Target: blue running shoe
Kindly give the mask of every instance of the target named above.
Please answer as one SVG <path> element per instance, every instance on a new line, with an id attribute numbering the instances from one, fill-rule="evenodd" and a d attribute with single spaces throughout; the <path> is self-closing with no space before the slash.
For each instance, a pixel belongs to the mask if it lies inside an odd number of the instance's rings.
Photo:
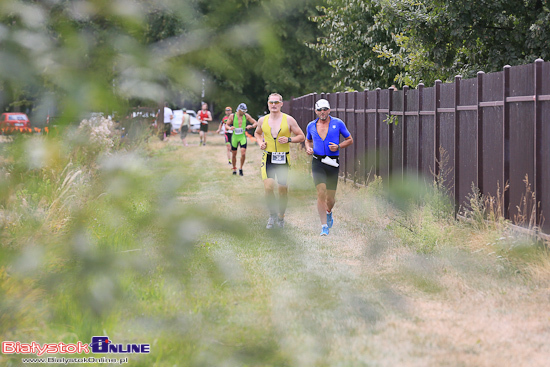
<path id="1" fill-rule="evenodd" d="M 327 222 L 328 228 L 332 228 L 333 224 L 333 219 L 332 212 L 328 213 L 327 214 Z"/>
<path id="2" fill-rule="evenodd" d="M 322 228 L 322 232 L 319 234 L 322 236 L 327 236 L 329 234 L 329 230 L 328 226 L 323 226 Z"/>

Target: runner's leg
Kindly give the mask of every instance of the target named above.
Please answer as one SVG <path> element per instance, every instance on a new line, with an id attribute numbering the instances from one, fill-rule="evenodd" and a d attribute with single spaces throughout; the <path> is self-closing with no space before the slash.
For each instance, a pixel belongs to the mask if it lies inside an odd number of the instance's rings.
<path id="1" fill-rule="evenodd" d="M 286 211 L 288 200 L 288 186 L 279 184 L 278 190 L 279 192 L 279 218 L 284 218 L 285 213 Z"/>
<path id="2" fill-rule="evenodd" d="M 228 162 L 232 163 L 232 158 L 231 145 L 230 141 L 226 140 L 227 154 Z"/>
<path id="3" fill-rule="evenodd" d="M 327 212 L 331 212 L 335 204 L 335 196 L 336 190 L 326 190 L 327 195 L 326 198 L 326 202 Z"/>
<path id="4" fill-rule="evenodd" d="M 242 148 L 241 146 L 241 155 L 240 168 L 242 171 L 243 167 L 246 157 L 246 148 Z"/>
<path id="5" fill-rule="evenodd" d="M 277 201 L 274 192 L 275 184 L 275 180 L 271 178 L 268 178 L 263 181 L 264 182 L 264 186 L 265 196 L 268 208 L 271 216 L 275 217 L 277 213 Z"/>
<path id="6" fill-rule="evenodd" d="M 321 222 L 322 225 L 327 224 L 327 219 L 326 215 L 327 209 L 327 192 L 326 185 L 325 183 L 321 183 L 316 186 L 317 192 L 317 206 L 318 212 Z"/>

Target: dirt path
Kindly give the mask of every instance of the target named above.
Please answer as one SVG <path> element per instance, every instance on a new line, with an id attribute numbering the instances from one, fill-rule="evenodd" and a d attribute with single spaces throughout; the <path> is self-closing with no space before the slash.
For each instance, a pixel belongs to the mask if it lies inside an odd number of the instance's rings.
<path id="1" fill-rule="evenodd" d="M 220 250 L 232 252 L 247 276 L 256 279 L 255 289 L 269 308 L 268 323 L 277 336 L 280 350 L 298 366 L 441 366 L 548 366 L 550 359 L 550 282 L 545 271 L 538 278 L 521 271 L 486 251 L 474 252 L 457 238 L 455 246 L 446 246 L 428 254 L 419 253 L 403 244 L 388 225 L 392 223 L 392 210 L 364 189 L 359 190 L 344 184 L 339 185 L 335 210 L 335 226 L 328 237 L 319 237 L 320 226 L 315 207 L 315 191 L 305 164 L 296 165 L 290 184 L 290 197 L 284 233 L 265 231 L 267 217 L 259 171 L 261 152 L 255 144 L 249 144 L 243 178 L 232 176 L 221 136 L 210 136 L 207 147 L 198 147 L 198 136 L 190 135 L 191 146 L 182 148 L 177 138 L 164 144 L 175 148 L 169 160 L 186 162 L 202 186 L 199 198 L 182 193 L 181 201 L 198 203 L 216 214 L 245 223 L 252 232 L 250 239 L 254 244 L 240 244 L 222 235 L 212 235 Z M 294 159 L 306 161 L 294 151 Z"/>

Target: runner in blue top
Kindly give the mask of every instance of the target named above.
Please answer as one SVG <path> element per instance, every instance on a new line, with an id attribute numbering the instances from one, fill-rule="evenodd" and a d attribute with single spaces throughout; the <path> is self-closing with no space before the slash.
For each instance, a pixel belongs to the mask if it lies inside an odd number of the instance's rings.
<path id="1" fill-rule="evenodd" d="M 317 191 L 317 206 L 322 226 L 321 236 L 325 236 L 329 234 L 329 230 L 333 225 L 332 209 L 335 203 L 335 195 L 338 181 L 339 167 L 339 150 L 353 144 L 353 138 L 342 120 L 334 117 L 330 116 L 330 103 L 325 99 L 321 99 L 316 102 L 315 107 L 317 119 L 309 123 L 307 127 L 307 133 L 305 143 L 307 154 L 313 155 L 312 164 L 312 172 L 314 181 Z M 340 143 L 340 136 L 344 136 L 344 140 Z"/>

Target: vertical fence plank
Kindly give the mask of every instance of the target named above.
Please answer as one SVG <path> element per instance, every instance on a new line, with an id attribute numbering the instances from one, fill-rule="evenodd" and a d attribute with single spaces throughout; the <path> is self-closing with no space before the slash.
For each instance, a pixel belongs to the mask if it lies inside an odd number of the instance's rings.
<path id="1" fill-rule="evenodd" d="M 540 207 L 542 226 L 545 233 L 550 233 L 550 220 L 544 220 L 546 216 L 549 219 L 550 211 L 550 99 L 539 101 L 540 115 L 540 144 L 539 149 L 541 170 L 539 174 L 539 178 L 541 185 L 539 189 L 540 197 Z M 546 96 L 550 95 L 550 63 L 547 62 L 543 64 L 541 73 L 542 77 L 541 94 Z"/>
<path id="2" fill-rule="evenodd" d="M 456 190 L 457 196 L 457 204 L 464 207 L 464 203 L 469 204 L 468 197 L 472 191 L 472 185 L 477 187 L 478 179 L 478 167 L 479 163 L 478 154 L 478 127 L 479 129 L 478 118 L 479 103 L 478 96 L 478 82 L 477 78 L 460 81 L 458 104 L 457 109 L 457 127 L 456 131 L 457 139 L 457 155 L 458 170 L 455 175 L 457 186 Z"/>
<path id="3" fill-rule="evenodd" d="M 455 109 L 456 103 L 455 99 L 456 97 L 455 85 L 446 83 L 441 85 L 440 92 L 440 107 L 438 108 L 439 134 L 439 146 L 445 154 L 440 161 L 441 178 L 443 179 L 445 186 L 452 198 L 455 198 L 456 187 L 455 182 L 456 165 L 455 146 L 455 117 L 456 113 Z"/>
<path id="4" fill-rule="evenodd" d="M 342 119 L 345 123 L 348 129 L 353 136 L 356 132 L 356 122 L 354 110 L 355 110 L 355 96 L 356 92 L 346 92 L 346 107 L 344 113 L 344 118 Z M 346 157 L 346 171 L 353 181 L 355 182 L 355 153 L 353 145 L 352 146 L 343 150 L 340 154 L 344 154 Z M 340 142 L 342 142 L 344 138 L 340 137 Z"/>
<path id="5" fill-rule="evenodd" d="M 419 113 L 421 117 L 421 141 L 420 139 L 422 161 L 421 159 L 422 169 L 422 173 L 426 178 L 427 182 L 432 183 L 436 172 L 436 155 L 435 157 L 436 150 L 435 131 L 436 127 L 435 120 L 435 98 L 436 87 L 422 88 L 422 106 Z"/>
<path id="6" fill-rule="evenodd" d="M 423 158 L 423 148 L 422 144 L 423 128 L 424 116 L 422 115 L 423 107 L 424 88 L 424 84 L 420 83 L 417 87 L 418 93 L 418 104 L 417 108 L 418 114 L 418 127 L 416 139 L 417 139 L 417 163 L 416 167 L 417 175 L 417 179 L 419 179 L 421 174 L 423 170 L 423 166 L 422 162 Z"/>
<path id="7" fill-rule="evenodd" d="M 378 151 L 379 147 L 377 119 L 378 114 L 376 106 L 378 100 L 377 95 L 377 91 L 367 91 L 365 93 L 365 111 L 366 119 L 365 136 L 367 145 L 365 150 L 366 160 L 365 175 L 366 179 L 374 178 L 374 176 L 379 175 L 378 168 Z"/>
<path id="8" fill-rule="evenodd" d="M 461 75 L 455 76 L 454 91 L 454 140 L 454 148 L 453 146 L 455 160 L 454 158 L 454 189 L 455 195 L 454 199 L 455 205 L 455 213 L 457 213 L 459 208 L 460 200 L 460 189 L 459 185 L 460 183 L 459 179 L 461 167 L 460 166 L 461 161 L 460 158 L 460 152 L 459 150 L 461 141 L 460 136 L 460 117 L 458 111 L 458 107 L 460 104 L 460 97 Z"/>
<path id="9" fill-rule="evenodd" d="M 403 95 L 402 114 L 401 113 L 402 119 L 402 145 L 401 150 L 402 148 L 402 153 L 401 166 L 402 164 L 401 173 L 403 179 L 407 170 L 408 162 L 408 119 L 406 114 L 408 107 L 407 101 L 408 97 L 409 87 L 405 85 L 402 91 Z"/>
<path id="10" fill-rule="evenodd" d="M 508 130 L 509 154 L 509 174 L 510 190 L 509 203 L 510 219 L 520 224 L 525 220 L 529 220 L 532 206 L 528 199 L 527 205 L 523 206 L 523 198 L 527 191 L 524 181 L 526 176 L 530 185 L 530 190 L 534 190 L 535 164 L 535 158 L 533 148 L 535 144 L 535 135 L 534 90 L 535 69 L 532 64 L 509 68 L 509 86 L 515 86 L 510 89 L 507 106 L 509 117 L 507 125 Z M 520 97 L 528 97 L 526 100 Z M 526 123 L 518 123 L 523 120 Z"/>
<path id="11" fill-rule="evenodd" d="M 509 104 L 507 101 L 510 92 L 509 91 L 510 69 L 510 65 L 506 65 L 503 69 L 504 74 L 503 81 L 503 104 L 504 102 L 503 111 L 503 134 L 504 150 L 503 154 L 504 160 L 504 181 L 503 185 L 505 186 L 509 184 L 510 172 L 510 143 L 509 108 Z M 506 190 L 504 193 L 504 207 L 506 211 L 506 215 L 510 214 L 509 213 L 510 197 L 510 190 Z"/>
<path id="12" fill-rule="evenodd" d="M 403 91 L 398 91 L 392 88 L 387 90 L 390 99 L 388 104 L 389 106 L 387 117 L 392 119 L 386 121 L 389 127 L 391 147 L 390 151 L 391 153 L 391 162 L 390 160 L 391 168 L 390 173 L 392 179 L 401 180 L 403 177 L 403 133 L 402 112 L 403 102 Z"/>
<path id="13" fill-rule="evenodd" d="M 542 163 L 541 149 L 542 145 L 542 125 L 541 106 L 538 100 L 542 90 L 542 72 L 543 60 L 538 58 L 535 62 L 534 89 L 534 112 L 534 132 L 535 132 L 533 152 L 534 156 L 534 179 L 533 179 L 535 199 L 535 206 L 536 218 L 540 218 L 541 210 L 539 205 L 538 205 L 541 199 L 542 177 L 542 172 L 543 168 Z"/>
<path id="14" fill-rule="evenodd" d="M 387 122 L 387 116 L 390 112 L 389 104 L 390 100 L 390 96 L 387 90 L 380 90 L 380 108 L 378 108 L 380 136 L 380 165 L 381 177 L 385 180 L 389 180 L 391 173 L 391 138 L 392 140 L 391 131 L 391 127 Z"/>
<path id="15" fill-rule="evenodd" d="M 337 117 L 345 122 L 346 116 L 345 118 L 346 112 L 348 95 L 348 91 L 343 93 L 339 93 L 337 100 L 338 100 Z M 342 176 L 345 183 L 349 174 L 346 153 L 344 150 L 343 154 L 340 154 L 340 167 L 343 169 L 339 170 Z"/>
<path id="16" fill-rule="evenodd" d="M 483 148 L 484 144 L 483 137 L 483 111 L 481 107 L 481 103 L 483 100 L 483 78 L 485 73 L 482 71 L 477 72 L 477 108 L 476 112 L 477 116 L 477 132 L 476 134 L 477 144 L 476 148 L 477 152 L 477 186 L 481 192 L 484 192 L 483 175 Z"/>
<path id="17" fill-rule="evenodd" d="M 366 183 L 365 171 L 366 163 L 366 151 L 368 146 L 367 139 L 367 117 L 365 112 L 366 108 L 366 98 L 367 93 L 363 91 L 364 92 L 358 92 L 356 96 L 356 107 L 357 123 L 355 136 L 353 136 L 355 153 L 357 162 L 356 169 L 358 170 L 357 174 L 359 183 Z"/>
<path id="18" fill-rule="evenodd" d="M 434 113 L 435 111 L 434 120 L 434 154 L 435 160 L 433 164 L 434 168 L 434 172 L 437 179 L 439 179 L 441 167 L 440 168 L 441 162 L 440 145 L 441 147 L 440 138 L 440 115 L 438 111 L 440 107 L 441 102 L 440 97 L 442 80 L 436 80 L 434 87 Z"/>
<path id="19" fill-rule="evenodd" d="M 419 97 L 420 89 L 408 89 L 405 96 L 406 102 L 406 109 L 405 113 L 406 119 L 406 123 L 404 127 L 405 131 L 406 144 L 405 149 L 405 156 L 406 160 L 405 171 L 408 176 L 413 176 L 419 179 L 419 146 L 420 142 L 419 133 Z"/>
<path id="20" fill-rule="evenodd" d="M 348 111 L 347 115 L 351 117 L 353 122 L 352 121 L 353 131 L 352 136 L 357 136 L 358 128 L 358 116 L 355 111 L 357 108 L 357 102 L 358 92 L 351 92 L 351 105 Z M 352 170 L 352 175 L 354 183 L 357 183 L 358 173 L 358 169 L 360 162 L 358 159 L 357 150 L 357 144 L 355 144 L 350 147 L 345 149 L 351 151 L 351 161 L 353 169 Z"/>
<path id="21" fill-rule="evenodd" d="M 377 88 L 375 92 L 375 123 L 377 131 L 376 134 L 376 150 L 377 154 L 376 161 L 376 171 L 378 176 L 383 177 L 385 172 L 382 167 L 383 162 L 384 160 L 383 156 L 385 153 L 385 147 L 384 152 L 382 151 L 383 147 L 382 138 L 383 138 L 382 127 L 380 108 L 381 104 L 381 89 Z"/>
<path id="22" fill-rule="evenodd" d="M 393 173 L 394 169 L 393 163 L 394 149 L 394 127 L 392 123 L 391 127 L 386 120 L 384 123 L 387 128 L 388 154 L 387 165 L 388 163 L 388 178 L 390 178 Z M 392 115 L 393 95 L 393 90 L 384 90 L 387 97 L 387 113 L 386 118 Z"/>

